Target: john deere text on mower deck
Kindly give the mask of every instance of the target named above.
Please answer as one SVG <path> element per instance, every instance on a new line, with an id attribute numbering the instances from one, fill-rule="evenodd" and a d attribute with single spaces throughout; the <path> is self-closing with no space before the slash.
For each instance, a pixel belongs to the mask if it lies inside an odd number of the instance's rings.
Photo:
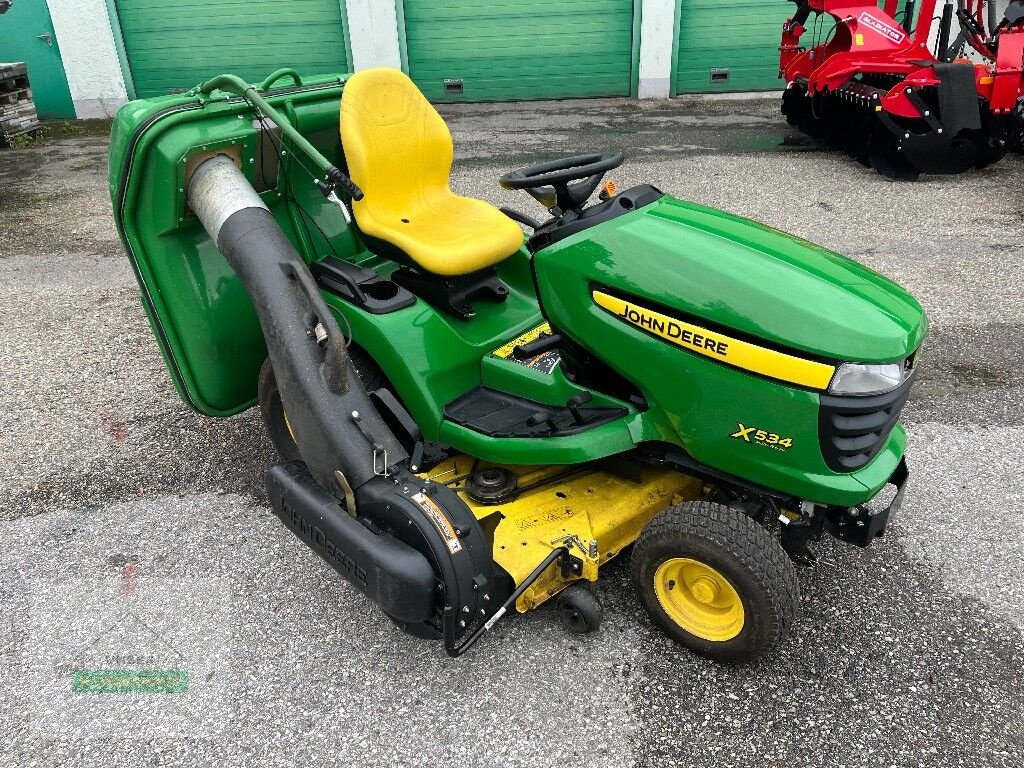
<path id="1" fill-rule="evenodd" d="M 282 522 L 410 634 L 442 640 L 449 654 L 460 655 L 511 609 L 527 610 L 555 597 L 563 622 L 573 631 L 594 631 L 602 612 L 589 588 L 605 563 L 631 547 L 632 578 L 653 620 L 679 642 L 716 660 L 746 659 L 771 650 L 783 639 L 799 605 L 795 562 L 813 563 L 810 544 L 825 532 L 862 547 L 883 534 L 907 479 L 901 414 L 927 324 L 918 302 L 889 280 L 835 253 L 748 220 L 671 198 L 650 184 L 619 192 L 602 177 L 624 161 L 620 152 L 580 155 L 507 173 L 500 184 L 525 191 L 548 210 L 544 221 L 451 193 L 448 182 L 454 148 L 443 120 L 401 71 L 374 68 L 357 74 L 306 79 L 283 69 L 256 87 L 223 75 L 185 95 L 129 103 L 118 115 L 111 140 L 110 185 L 117 226 L 139 280 L 145 307 L 179 394 L 200 413 L 225 417 L 258 404 L 282 460 L 266 474 L 269 497 Z M 867 505 L 887 483 L 898 489 L 890 506 Z"/>

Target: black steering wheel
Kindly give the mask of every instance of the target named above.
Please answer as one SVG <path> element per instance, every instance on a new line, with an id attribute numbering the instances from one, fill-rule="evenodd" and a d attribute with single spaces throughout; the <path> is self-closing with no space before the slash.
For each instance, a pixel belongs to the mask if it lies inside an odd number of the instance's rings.
<path id="1" fill-rule="evenodd" d="M 507 173 L 499 179 L 500 186 L 506 189 L 525 190 L 546 208 L 552 211 L 556 208 L 563 212 L 579 209 L 596 189 L 605 173 L 621 165 L 625 158 L 621 151 L 599 154 L 580 155 L 542 163 Z"/>

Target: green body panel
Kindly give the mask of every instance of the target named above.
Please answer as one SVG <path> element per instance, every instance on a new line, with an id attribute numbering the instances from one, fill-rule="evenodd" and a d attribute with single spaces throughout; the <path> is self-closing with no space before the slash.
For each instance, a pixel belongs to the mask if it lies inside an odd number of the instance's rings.
<path id="1" fill-rule="evenodd" d="M 493 351 L 544 322 L 535 298 L 527 253 L 523 250 L 500 266 L 499 274 L 510 288 L 509 299 L 502 303 L 478 302 L 476 315 L 470 323 L 441 313 L 421 302 L 396 312 L 376 315 L 363 312 L 337 296 L 326 295 L 329 304 L 336 310 L 343 328 L 351 328 L 353 339 L 374 358 L 428 439 L 440 441 L 487 461 L 516 464 L 578 463 L 621 453 L 645 439 L 658 437 L 646 425 L 646 415 L 629 408 L 630 416 L 579 435 L 562 438 L 497 440 L 444 420 L 443 406 L 482 384 L 556 407 L 583 390 L 568 380 L 559 366 L 550 374 L 539 373 L 516 362 L 493 356 Z M 625 403 L 597 394 L 593 404 L 627 407 Z M 373 260 L 363 265 L 374 265 L 384 275 L 392 268 Z"/>
<path id="2" fill-rule="evenodd" d="M 497 0 L 475 3 L 453 3 L 446 0 L 404 0 L 404 37 L 408 73 L 430 101 L 480 101 L 630 96 L 634 61 L 634 0 L 556 0 L 552 2 Z M 445 92 L 444 79 L 462 79 L 463 93 Z"/>
<path id="3" fill-rule="evenodd" d="M 799 238 L 725 212 L 666 196 L 657 202 L 556 243 L 536 256 L 541 285 L 565 286 L 572 279 L 578 290 L 552 289 L 552 299 L 543 298 L 551 320 L 579 321 L 583 306 L 552 313 L 566 301 L 590 303 L 587 280 L 682 310 L 693 317 L 802 353 L 806 357 L 836 361 L 881 362 L 901 360 L 920 345 L 926 331 L 921 307 L 906 290 L 863 265 Z"/>
<path id="4" fill-rule="evenodd" d="M 24 0 L 12 4 L 9 10 L 0 17 L 0 62 L 24 62 L 27 66 L 35 109 L 40 119 L 62 119 L 75 118 L 76 114 L 58 44 L 48 7 L 44 0 Z"/>
<path id="5" fill-rule="evenodd" d="M 745 219 L 667 197 L 572 235 L 531 256 L 524 248 L 498 267 L 511 292 L 503 304 L 479 300 L 473 320 L 455 319 L 422 302 L 387 314 L 369 314 L 333 294 L 323 294 L 346 332 L 375 359 L 427 438 L 488 461 L 513 464 L 577 464 L 621 453 L 647 442 L 674 443 L 709 467 L 798 498 L 845 506 L 867 501 L 888 479 L 903 453 L 905 433 L 897 426 L 881 454 L 855 473 L 836 473 L 826 468 L 818 444 L 818 393 L 741 371 L 654 339 L 593 304 L 591 289 L 600 285 L 744 338 L 827 362 L 901 360 L 919 347 L 927 326 L 921 308 L 905 291 L 872 271 L 817 246 Z M 187 168 L 215 151 L 233 154 L 290 240 L 309 262 L 333 255 L 387 275 L 396 265 L 367 252 L 355 227 L 314 187 L 286 138 L 280 173 L 273 172 L 276 155 L 254 123 L 245 100 L 216 91 L 209 97 L 182 95 L 129 103 L 119 112 L 112 131 L 109 178 L 118 229 L 139 278 L 144 304 L 180 395 L 204 415 L 228 416 L 254 405 L 258 370 L 267 355 L 262 334 L 246 291 L 185 203 Z M 626 408 L 624 417 L 575 435 L 553 438 L 490 438 L 444 419 L 444 405 L 481 385 L 550 405 L 561 405 L 581 390 L 558 365 L 546 374 L 492 353 L 547 320 L 637 385 L 650 406 L 643 410 L 591 389 L 595 404 Z M 263 96 L 329 163 L 344 165 L 338 132 L 338 107 L 344 78 L 324 77 L 299 86 L 278 87 Z M 793 439 L 785 451 L 734 439 L 738 422 Z"/>
<path id="6" fill-rule="evenodd" d="M 743 0 L 737 4 L 724 5 L 716 0 L 680 0 L 672 82 L 672 95 L 683 93 L 727 92 L 779 89 L 779 48 L 782 25 L 795 12 L 795 7 L 785 2 L 762 2 L 758 0 Z M 728 81 L 715 82 L 711 78 L 711 70 L 728 70 Z"/>
<path id="7" fill-rule="evenodd" d="M 193 87 L 208 77 L 211 72 L 232 72 L 248 80 L 258 81 L 285 61 L 303 75 L 328 71 L 346 71 L 351 67 L 347 47 L 347 21 L 343 0 L 293 0 L 283 3 L 272 0 L 252 0 L 242 3 L 225 0 L 180 0 L 174 3 L 153 3 L 149 0 L 113 0 L 114 10 L 125 50 L 136 95 L 140 97 L 158 96 Z"/>
<path id="8" fill-rule="evenodd" d="M 180 396 L 201 413 L 226 417 L 255 405 L 257 374 L 267 353 L 256 315 L 244 288 L 197 220 L 188 212 L 183 192 L 189 155 L 238 147 L 242 168 L 260 190 L 261 147 L 245 102 L 222 96 L 204 102 L 184 95 L 128 103 L 118 114 L 112 132 L 109 172 L 110 193 L 116 205 L 127 178 L 118 226 L 143 290 L 144 304 Z M 649 432 L 630 408 L 630 417 L 585 434 L 552 440 L 494 440 L 443 421 L 443 406 L 481 384 L 497 385 L 548 405 L 560 405 L 582 389 L 567 381 L 559 368 L 547 377 L 489 353 L 543 322 L 535 297 L 528 255 L 524 250 L 500 266 L 500 274 L 511 289 L 506 303 L 481 302 L 471 323 L 438 312 L 421 301 L 398 312 L 379 315 L 366 314 L 334 295 L 324 294 L 346 330 L 375 358 L 428 439 L 441 440 L 465 452 L 490 461 L 513 463 L 576 463 L 621 453 Z M 335 206 L 325 200 L 296 162 L 284 162 L 285 174 L 260 195 L 293 244 L 311 261 L 333 254 L 387 274 L 395 266 L 368 253 Z M 302 89 L 290 88 L 266 95 L 269 102 L 291 120 L 321 153 L 341 164 L 337 124 L 341 83 L 328 78 Z M 597 396 L 596 404 L 612 404 L 609 398 Z"/>
<path id="9" fill-rule="evenodd" d="M 257 373 L 266 353 L 258 320 L 244 289 L 197 219 L 188 212 L 183 194 L 186 158 L 198 152 L 239 147 L 242 166 L 253 181 L 262 186 L 254 174 L 263 158 L 249 108 L 242 99 L 221 96 L 203 101 L 187 95 L 127 103 L 118 113 L 112 129 L 109 163 L 109 183 L 119 231 L 142 287 L 144 304 L 180 395 L 198 411 L 211 416 L 229 416 L 255 404 Z M 302 253 L 325 255 L 330 249 L 311 225 L 285 197 L 286 190 L 298 200 L 331 239 L 331 246 L 346 254 L 356 251 L 356 241 L 335 208 L 325 201 L 296 163 L 286 161 L 276 184 L 260 195 L 282 227 Z M 336 78 L 321 78 L 305 88 L 284 89 L 268 97 L 273 105 L 291 116 L 304 134 L 329 156 L 340 160 L 337 118 L 341 84 Z"/>
<path id="10" fill-rule="evenodd" d="M 878 457 L 857 473 L 837 474 L 826 466 L 818 442 L 818 393 L 760 377 L 654 339 L 593 303 L 591 291 L 596 287 L 612 288 L 652 307 L 668 307 L 700 323 L 826 361 L 878 362 L 904 359 L 918 348 L 927 329 L 922 309 L 901 287 L 855 262 L 764 225 L 698 205 L 666 198 L 556 243 L 536 254 L 535 265 L 544 313 L 552 323 L 636 385 L 651 404 L 652 420 L 671 425 L 675 441 L 701 463 L 759 484 L 818 501 L 845 505 L 884 484 L 903 451 Z M 792 447 L 785 451 L 732 438 L 740 423 L 793 439 Z M 892 432 L 890 445 L 901 444 L 902 432 Z"/>
<path id="11" fill-rule="evenodd" d="M 910 293 L 892 281 L 857 262 L 795 236 L 732 214 L 665 196 L 660 202 L 619 218 L 597 231 L 591 230 L 592 238 L 578 237 L 561 241 L 559 249 L 579 247 L 593 251 L 597 275 L 612 279 L 618 287 L 685 310 L 695 316 L 813 357 L 836 361 L 881 362 L 901 360 L 921 344 L 928 328 L 920 305 Z M 607 253 L 629 253 L 631 249 L 644 256 L 608 260 Z"/>

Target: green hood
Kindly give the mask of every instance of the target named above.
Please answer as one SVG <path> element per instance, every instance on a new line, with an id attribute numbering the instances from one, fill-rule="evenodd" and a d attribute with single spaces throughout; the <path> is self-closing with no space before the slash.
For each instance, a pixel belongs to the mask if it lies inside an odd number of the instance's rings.
<path id="1" fill-rule="evenodd" d="M 583 270 L 592 280 L 734 331 L 816 357 L 837 361 L 882 362 L 902 359 L 917 349 L 926 334 L 927 322 L 921 306 L 906 290 L 872 270 L 824 248 L 750 220 L 666 196 L 655 203 L 564 240 L 544 252 L 544 258 L 570 259 L 578 266 L 589 260 L 593 265 Z"/>

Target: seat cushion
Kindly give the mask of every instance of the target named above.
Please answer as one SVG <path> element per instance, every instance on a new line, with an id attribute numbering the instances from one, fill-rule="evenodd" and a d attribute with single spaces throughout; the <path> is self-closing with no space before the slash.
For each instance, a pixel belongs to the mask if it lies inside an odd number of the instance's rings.
<path id="1" fill-rule="evenodd" d="M 363 200 L 353 203 L 353 213 L 362 232 L 400 248 L 416 264 L 428 272 L 447 276 L 467 274 L 495 265 L 519 249 L 525 236 L 518 225 L 488 203 L 454 194 L 448 185 L 453 153 L 450 133 L 442 118 L 405 74 L 396 69 L 378 68 L 355 73 L 345 82 L 341 110 L 341 135 L 350 177 L 364 192 Z"/>

